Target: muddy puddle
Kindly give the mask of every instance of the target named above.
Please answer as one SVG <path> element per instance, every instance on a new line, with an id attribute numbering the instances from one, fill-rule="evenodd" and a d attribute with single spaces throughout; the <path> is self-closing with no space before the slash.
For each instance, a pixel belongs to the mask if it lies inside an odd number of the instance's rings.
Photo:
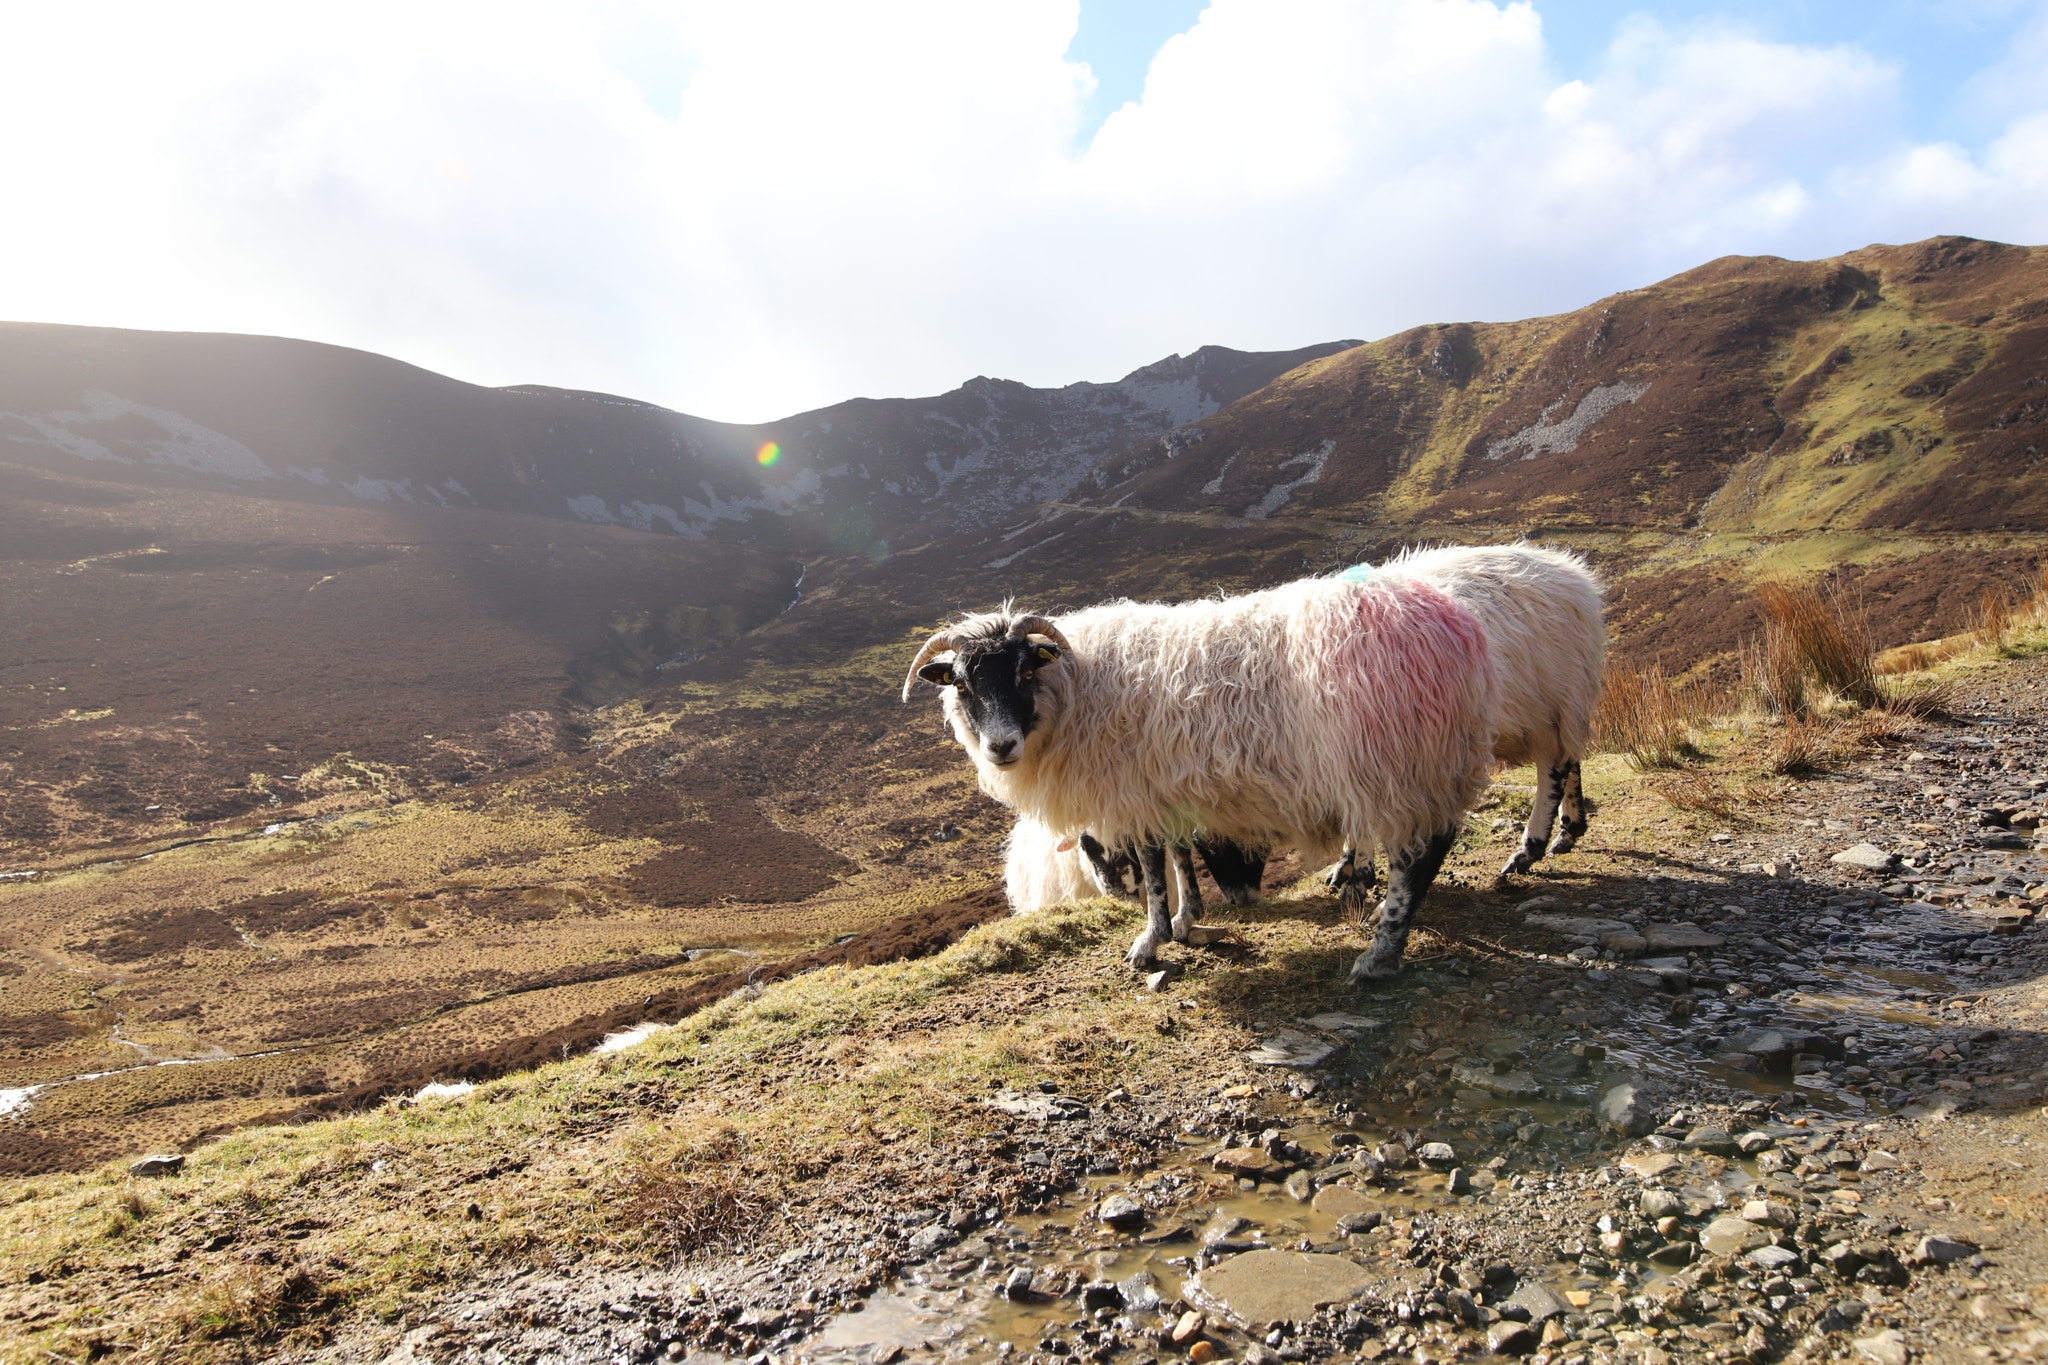
<path id="1" fill-rule="evenodd" d="M 1474 1193 L 1452 1194 L 1449 1171 L 1405 1168 L 1389 1188 L 1342 1178 L 1316 1186 L 1306 1172 L 1283 1185 L 1216 1170 L 1217 1141 L 1185 1140 L 1144 1175 L 1090 1176 L 1048 1212 L 1015 1215 L 965 1235 L 929 1261 L 909 1266 L 857 1309 L 837 1314 L 791 1353 L 793 1359 L 863 1365 L 911 1354 L 966 1365 L 1042 1352 L 1085 1356 L 1098 1342 L 1159 1340 L 1190 1308 L 1205 1315 L 1203 1333 L 1235 1359 L 1275 1323 L 1307 1321 L 1323 1306 L 1370 1298 L 1384 1304 L 1422 1293 L 1435 1282 L 1433 1273 L 1408 1263 L 1409 1250 L 1451 1207 L 1476 1203 Z M 1396 1145 L 1405 1114 L 1340 1127 L 1282 1111 L 1270 1117 L 1291 1144 L 1341 1161 Z M 1680 1196 L 1701 1207 L 1724 1208 L 1745 1198 L 1758 1178 L 1750 1162 L 1716 1159 L 1696 1163 Z M 1097 1219 L 1114 1195 L 1140 1202 L 1152 1212 L 1142 1227 L 1115 1232 Z M 1581 1301 L 1615 1287 L 1560 1268 L 1548 1288 Z M 1536 1123 L 1561 1121 L 1573 1107 L 1548 1103 L 1514 1106 L 1501 1102 L 1491 1109 Z M 1509 1176 L 1497 1160 L 1459 1175 L 1489 1187 L 1515 1179 L 1542 1180 L 1538 1173 Z M 1631 1280 L 1638 1286 L 1663 1276 L 1654 1270 Z"/>

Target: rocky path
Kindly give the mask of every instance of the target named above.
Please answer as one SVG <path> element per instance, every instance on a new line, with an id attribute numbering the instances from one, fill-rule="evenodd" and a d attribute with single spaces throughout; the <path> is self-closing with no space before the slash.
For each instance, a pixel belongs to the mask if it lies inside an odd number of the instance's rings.
<path id="1" fill-rule="evenodd" d="M 316 1354 L 322 1359 L 511 1360 L 993 1361 L 1438 1361 L 1514 1355 L 1551 1365 L 1709 1361 L 1964 1361 L 2048 1358 L 2048 1124 L 2039 1105 L 2048 1082 L 2048 852 L 2034 834 L 2048 790 L 2048 734 L 2036 719 L 2048 662 L 2005 668 L 1963 695 L 1958 717 L 1798 787 L 1789 801 L 1689 848 L 1662 849 L 1567 891 L 1523 897 L 1501 952 L 1479 945 L 1417 963 L 1395 987 L 1332 1012 L 1262 1020 L 1260 1045 L 1203 1075 L 1136 1081 L 1105 1094 L 1061 1095 L 1057 1086 L 962 1099 L 998 1122 L 918 1188 L 878 1192 L 874 1210 L 791 1230 L 772 1254 L 653 1270 L 531 1269 L 464 1289 L 404 1335 L 360 1333 Z"/>

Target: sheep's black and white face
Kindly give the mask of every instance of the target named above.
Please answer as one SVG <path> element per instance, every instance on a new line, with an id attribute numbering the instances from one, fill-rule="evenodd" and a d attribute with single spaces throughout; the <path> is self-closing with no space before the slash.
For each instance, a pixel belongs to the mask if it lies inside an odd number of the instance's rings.
<path id="1" fill-rule="evenodd" d="M 1044 636 L 1028 635 L 1018 639 L 966 640 L 951 654 L 935 659 L 918 670 L 921 678 L 945 689 L 945 711 L 958 741 L 976 758 L 998 768 L 1012 767 L 1023 757 L 1029 737 L 1041 722 L 1040 670 L 1061 658 L 1059 646 Z"/>

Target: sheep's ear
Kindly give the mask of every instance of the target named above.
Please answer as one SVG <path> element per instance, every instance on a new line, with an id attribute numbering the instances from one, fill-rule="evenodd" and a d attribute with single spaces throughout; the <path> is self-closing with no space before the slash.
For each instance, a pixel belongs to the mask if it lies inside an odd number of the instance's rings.
<path id="1" fill-rule="evenodd" d="M 939 687 L 954 686 L 957 680 L 954 665 L 955 656 L 950 654 L 923 665 L 917 671 L 917 676 L 926 682 Z"/>
<path id="2" fill-rule="evenodd" d="M 1046 636 L 1033 633 L 1026 637 L 1034 663 L 1038 665 L 1050 664 L 1061 656 L 1061 650 L 1058 644 Z"/>

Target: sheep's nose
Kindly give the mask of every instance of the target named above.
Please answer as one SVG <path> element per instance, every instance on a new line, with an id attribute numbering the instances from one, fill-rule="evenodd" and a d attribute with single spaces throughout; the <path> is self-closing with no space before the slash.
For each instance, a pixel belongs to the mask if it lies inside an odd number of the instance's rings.
<path id="1" fill-rule="evenodd" d="M 987 750 L 991 759 L 997 762 L 1005 762 L 1009 760 L 1017 748 L 1018 740 L 1005 738 L 1005 739 L 989 741 Z"/>

